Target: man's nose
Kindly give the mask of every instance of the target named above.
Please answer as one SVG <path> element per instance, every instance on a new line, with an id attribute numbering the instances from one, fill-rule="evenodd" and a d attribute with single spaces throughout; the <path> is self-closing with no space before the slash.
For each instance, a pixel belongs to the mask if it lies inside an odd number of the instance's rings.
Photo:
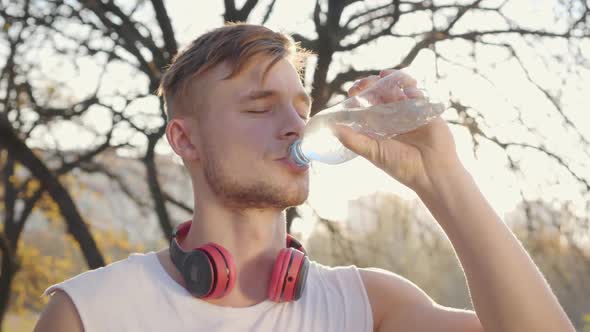
<path id="1" fill-rule="evenodd" d="M 291 138 L 293 137 L 298 138 L 302 136 L 306 121 L 302 119 L 296 108 L 291 105 L 286 107 L 283 113 L 281 130 L 280 134 L 281 138 Z"/>

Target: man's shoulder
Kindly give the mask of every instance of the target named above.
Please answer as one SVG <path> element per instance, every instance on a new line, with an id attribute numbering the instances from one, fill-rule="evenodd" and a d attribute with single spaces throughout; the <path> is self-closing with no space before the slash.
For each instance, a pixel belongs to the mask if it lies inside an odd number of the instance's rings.
<path id="1" fill-rule="evenodd" d="M 311 261 L 308 278 L 314 279 L 312 282 L 325 290 L 337 293 L 348 298 L 354 298 L 358 301 L 368 302 L 368 298 L 365 284 L 361 273 L 361 269 L 355 265 L 328 266 L 315 261 Z"/>
<path id="2" fill-rule="evenodd" d="M 343 320 L 344 324 L 351 330 L 373 331 L 373 316 L 371 310 L 371 305 L 359 269 L 356 265 L 346 265 L 334 266 L 326 265 L 312 260 L 310 266 L 308 278 L 310 285 L 306 287 L 306 295 L 302 302 L 304 306 L 308 304 L 315 306 L 319 303 L 324 303 L 327 311 L 326 318 L 330 314 L 337 320 Z M 356 315 L 347 315 L 352 312 Z"/>
<path id="3" fill-rule="evenodd" d="M 60 290 L 56 290 L 52 295 L 47 305 L 41 314 L 34 330 L 34 332 L 54 331 L 77 332 L 84 331 L 83 323 L 77 310 L 71 298 L 64 292 Z"/>
<path id="4" fill-rule="evenodd" d="M 359 268 L 359 272 L 368 295 L 372 310 L 376 329 L 381 325 L 384 317 L 398 314 L 403 315 L 404 310 L 424 305 L 432 304 L 433 302 L 425 292 L 409 280 L 395 273 L 379 268 Z"/>
<path id="5" fill-rule="evenodd" d="M 418 331 L 431 331 L 435 329 L 442 331 L 483 331 L 477 316 L 473 311 L 445 307 L 438 304 L 424 291 L 411 281 L 397 274 L 386 270 L 375 268 L 365 268 L 359 270 L 371 303 L 376 330 L 390 331 L 395 330 L 405 331 L 411 329 Z"/>
<path id="6" fill-rule="evenodd" d="M 382 291 L 393 292 L 396 298 L 402 298 L 408 300 L 424 301 L 428 299 L 429 302 L 432 302 L 426 293 L 415 284 L 409 280 L 398 274 L 384 269 L 372 267 L 358 269 L 365 286 L 368 290 L 371 289 L 372 291 L 377 290 L 376 294 L 382 294 Z"/>
<path id="7" fill-rule="evenodd" d="M 104 307 L 105 299 L 114 299 L 126 292 L 130 292 L 137 288 L 139 282 L 137 273 L 145 268 L 151 258 L 152 253 L 143 254 L 135 253 L 125 258 L 96 269 L 86 271 L 49 287 L 45 290 L 44 295 L 49 296 L 49 301 L 41 315 L 35 331 L 83 331 L 83 326 L 90 317 L 88 308 Z"/>
<path id="8" fill-rule="evenodd" d="M 123 259 L 111 263 L 105 266 L 83 272 L 59 283 L 51 286 L 45 290 L 44 295 L 49 295 L 59 288 L 69 294 L 74 290 L 81 291 L 87 290 L 95 292 L 103 287 L 108 287 L 114 283 L 121 285 L 127 282 L 134 282 L 133 273 L 142 269 L 150 258 L 151 253 L 144 254 L 134 253 Z"/>
<path id="9" fill-rule="evenodd" d="M 324 284 L 328 287 L 336 287 L 341 289 L 345 289 L 349 292 L 355 289 L 362 289 L 362 294 L 367 299 L 372 315 L 374 328 L 378 329 L 385 317 L 389 317 L 393 315 L 403 315 L 404 311 L 433 303 L 426 293 L 413 283 L 407 279 L 395 273 L 379 268 L 370 267 L 366 268 L 359 267 L 355 265 L 337 266 L 327 266 L 317 262 L 312 262 L 313 269 L 317 270 L 319 278 L 323 280 Z M 353 283 L 358 283 L 359 287 L 353 287 Z"/>
<path id="10" fill-rule="evenodd" d="M 384 269 L 372 267 L 360 267 L 354 264 L 348 265 L 325 265 L 316 261 L 310 261 L 312 269 L 316 270 L 320 275 L 339 276 L 344 274 L 357 275 L 365 287 L 388 286 L 393 286 L 396 288 L 405 284 L 411 284 L 411 282 L 397 274 Z"/>
<path id="11" fill-rule="evenodd" d="M 358 282 L 362 287 L 362 282 L 358 267 L 354 265 L 341 265 L 335 266 L 325 265 L 319 262 L 311 260 L 310 263 L 309 271 L 311 278 L 318 278 L 321 282 L 329 284 L 340 283 L 344 283 L 350 285 L 351 282 Z"/>

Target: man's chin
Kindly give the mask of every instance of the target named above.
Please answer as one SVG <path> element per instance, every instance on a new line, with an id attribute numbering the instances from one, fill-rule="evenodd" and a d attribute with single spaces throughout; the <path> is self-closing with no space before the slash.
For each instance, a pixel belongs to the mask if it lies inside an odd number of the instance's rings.
<path id="1" fill-rule="evenodd" d="M 292 188 L 286 188 L 282 193 L 280 198 L 277 197 L 277 202 L 281 202 L 280 207 L 284 209 L 290 207 L 294 206 L 298 206 L 302 204 L 307 200 L 309 192 L 307 187 L 303 188 L 298 188 L 294 189 Z"/>
<path id="2" fill-rule="evenodd" d="M 286 202 L 285 206 L 282 208 L 284 209 L 301 205 L 307 200 L 307 195 L 304 195 L 306 196 L 296 199 L 294 199 L 290 201 Z"/>
<path id="3" fill-rule="evenodd" d="M 309 192 L 307 182 L 303 183 L 296 183 L 299 181 L 293 181 L 278 185 L 259 185 L 251 187 L 243 188 L 239 190 L 235 187 L 230 190 L 224 191 L 225 201 L 230 205 L 237 207 L 259 209 L 274 209 L 283 210 L 289 207 L 301 205 L 307 200 Z"/>
<path id="4" fill-rule="evenodd" d="M 274 203 L 279 203 L 277 207 L 284 209 L 294 206 L 298 206 L 302 204 L 308 199 L 309 191 L 307 186 L 302 187 L 294 188 L 293 187 L 287 188 L 279 194 L 282 197 L 276 197 L 277 199 Z"/>

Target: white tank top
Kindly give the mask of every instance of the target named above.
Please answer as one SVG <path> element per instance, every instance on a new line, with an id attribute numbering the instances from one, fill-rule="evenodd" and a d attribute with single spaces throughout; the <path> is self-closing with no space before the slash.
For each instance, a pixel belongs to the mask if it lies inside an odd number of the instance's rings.
<path id="1" fill-rule="evenodd" d="M 161 265 L 155 252 L 144 254 L 132 254 L 128 258 L 94 270 L 86 272 L 48 288 L 44 294 L 50 294 L 57 289 L 65 291 L 70 297 L 76 307 L 86 332 L 105 331 L 145 332 L 152 331 L 209 331 L 213 332 L 230 331 L 279 331 L 283 332 L 320 331 L 373 331 L 373 320 L 371 308 L 366 291 L 358 270 L 355 266 L 339 267 L 327 267 L 311 260 L 305 288 L 301 298 L 297 302 L 285 303 L 275 303 L 267 300 L 252 306 L 243 308 L 218 306 L 196 298 L 171 278 Z"/>

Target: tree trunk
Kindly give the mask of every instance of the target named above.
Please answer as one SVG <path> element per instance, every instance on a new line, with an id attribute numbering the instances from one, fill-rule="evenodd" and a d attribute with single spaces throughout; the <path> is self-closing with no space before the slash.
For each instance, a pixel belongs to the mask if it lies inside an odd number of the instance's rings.
<path id="1" fill-rule="evenodd" d="M 165 201 L 158 178 L 158 173 L 154 158 L 155 158 L 155 154 L 154 150 L 157 142 L 162 135 L 149 136 L 147 152 L 143 160 L 146 167 L 146 172 L 148 185 L 154 204 L 155 211 L 161 228 L 166 240 L 168 241 L 172 238 L 173 229 L 169 214 L 166 208 Z"/>
<path id="2" fill-rule="evenodd" d="M 331 63 L 333 54 L 331 50 L 322 50 L 321 47 L 318 56 L 317 65 L 314 72 L 313 89 L 311 93 L 312 98 L 314 102 L 312 106 L 311 114 L 312 116 L 324 108 L 330 99 L 331 93 L 328 88 L 327 78 L 327 74 Z"/>
<path id="3" fill-rule="evenodd" d="M 31 172 L 39 181 L 59 207 L 61 213 L 66 222 L 68 231 L 75 239 L 79 244 L 88 266 L 92 269 L 94 269 L 105 265 L 105 261 L 96 244 L 85 222 L 79 212 L 76 205 L 66 189 L 52 172 L 17 135 L 11 125 L 6 118 L 0 116 L 0 145 L 7 149 L 12 158 L 16 159 Z"/>
<path id="4" fill-rule="evenodd" d="M 10 298 L 11 286 L 13 280 L 15 275 L 18 270 L 18 267 L 12 256 L 10 255 L 9 250 L 2 249 L 2 258 L 0 280 L 0 332 L 2 331 L 3 324 L 4 320 L 8 307 Z M 3 247 L 8 244 L 3 243 Z"/>

